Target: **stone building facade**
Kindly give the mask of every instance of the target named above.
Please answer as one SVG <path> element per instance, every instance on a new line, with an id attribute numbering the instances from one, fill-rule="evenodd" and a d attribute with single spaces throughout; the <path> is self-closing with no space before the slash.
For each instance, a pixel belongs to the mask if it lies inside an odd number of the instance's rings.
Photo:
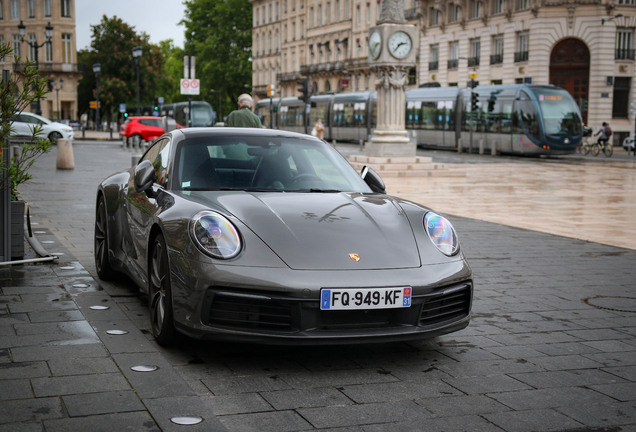
<path id="1" fill-rule="evenodd" d="M 636 0 L 406 0 L 405 15 L 409 23 L 417 25 L 419 34 L 417 63 L 409 78 L 411 88 L 423 85 L 466 86 L 470 72 L 476 72 L 478 84 L 512 84 L 517 83 L 554 84 L 567 89 L 581 106 L 588 106 L 583 118 L 587 124 L 598 128 L 604 120 L 612 125 L 616 142 L 634 131 L 634 115 L 630 113 L 630 105 L 636 95 L 634 81 L 634 30 L 636 26 Z M 276 84 L 277 96 L 298 96 L 296 79 L 311 77 L 315 93 L 374 90 L 374 76 L 367 63 L 367 31 L 377 20 L 380 3 L 376 0 L 251 0 L 254 8 L 253 48 L 253 92 L 256 99 L 265 97 L 267 84 Z"/>
<path id="2" fill-rule="evenodd" d="M 0 43 L 10 43 L 15 53 L 23 59 L 35 60 L 35 50 L 26 42 L 32 42 L 32 45 L 42 45 L 45 40 L 45 28 L 49 22 L 53 27 L 52 43 L 41 46 L 38 50 L 38 62 L 41 76 L 48 80 L 53 80 L 53 91 L 40 101 L 42 115 L 52 120 L 78 118 L 78 106 L 77 93 L 78 83 L 82 76 L 81 68 L 77 63 L 75 12 L 75 0 L 0 0 Z M 22 69 L 24 61 L 17 63 L 8 57 L 0 67 L 18 72 Z M 25 30 L 24 43 L 20 40 L 18 26 L 21 22 L 26 26 Z M 25 111 L 36 112 L 35 103 Z"/>

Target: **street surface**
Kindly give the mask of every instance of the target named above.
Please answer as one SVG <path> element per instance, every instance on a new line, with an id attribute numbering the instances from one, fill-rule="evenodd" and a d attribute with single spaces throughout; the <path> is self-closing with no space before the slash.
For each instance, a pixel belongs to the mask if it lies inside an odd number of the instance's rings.
<path id="1" fill-rule="evenodd" d="M 36 161 L 33 181 L 19 192 L 29 205 L 36 234 L 48 251 L 62 254 L 58 263 L 0 269 L 0 432 L 12 430 L 39 431 L 185 430 L 170 421 L 173 416 L 200 416 L 204 422 L 186 429 L 194 431 L 474 431 L 636 431 L 636 220 L 636 170 L 632 157 L 531 159 L 420 151 L 451 170 L 465 171 L 465 177 L 385 178 L 389 193 L 420 202 L 446 214 L 453 223 L 475 275 L 475 291 L 472 324 L 461 332 L 421 342 L 321 347 L 276 347 L 188 340 L 170 350 L 156 345 L 148 333 L 147 299 L 125 278 L 109 283 L 96 279 L 92 251 L 96 185 L 110 173 L 131 166 L 132 153 L 122 149 L 119 142 L 75 141 L 75 170 L 55 170 L 55 150 Z M 130 371 L 133 365 L 159 365 L 156 372 L 141 373 Z M 357 146 L 338 145 L 344 155 L 359 151 Z M 106 312 L 89 309 L 96 304 L 111 306 Z M 128 330 L 126 335 L 108 335 L 111 329 Z"/>

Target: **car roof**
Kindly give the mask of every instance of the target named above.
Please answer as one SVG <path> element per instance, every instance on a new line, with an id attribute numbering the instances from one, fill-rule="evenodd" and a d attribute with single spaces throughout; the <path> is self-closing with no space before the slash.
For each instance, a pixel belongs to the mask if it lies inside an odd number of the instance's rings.
<path id="1" fill-rule="evenodd" d="M 127 117 L 132 120 L 135 119 L 156 119 L 161 120 L 161 117 L 149 116 L 129 116 L 131 117 Z"/>
<path id="2" fill-rule="evenodd" d="M 310 135 L 273 129 L 259 128 L 244 128 L 222 127 L 198 127 L 196 128 L 190 128 L 178 129 L 172 132 L 178 132 L 183 134 L 185 138 L 195 138 L 213 136 L 225 136 L 232 135 L 236 136 L 269 137 L 282 137 L 306 139 L 310 139 L 318 141 L 323 141 Z"/>

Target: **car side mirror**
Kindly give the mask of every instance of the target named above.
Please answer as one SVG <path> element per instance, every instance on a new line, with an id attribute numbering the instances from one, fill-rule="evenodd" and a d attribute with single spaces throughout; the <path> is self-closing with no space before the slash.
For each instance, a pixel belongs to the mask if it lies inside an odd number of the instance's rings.
<path id="1" fill-rule="evenodd" d="M 386 194 L 385 185 L 383 181 L 379 175 L 371 168 L 367 166 L 364 166 L 361 171 L 361 177 L 374 192 Z"/>
<path id="2" fill-rule="evenodd" d="M 146 192 L 147 194 L 152 193 L 152 186 L 156 180 L 156 175 L 155 170 L 151 162 L 147 160 L 144 160 L 136 166 L 134 173 L 134 182 L 135 188 L 138 193 L 142 192 Z"/>

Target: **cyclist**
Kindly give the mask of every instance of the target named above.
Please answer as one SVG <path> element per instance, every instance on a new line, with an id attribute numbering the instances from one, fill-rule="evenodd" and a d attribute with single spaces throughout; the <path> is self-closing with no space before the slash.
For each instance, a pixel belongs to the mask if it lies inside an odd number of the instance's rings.
<path id="1" fill-rule="evenodd" d="M 603 122 L 603 125 L 595 135 L 595 136 L 600 134 L 600 136 L 597 141 L 598 144 L 603 148 L 604 148 L 608 141 L 612 133 L 611 129 L 608 124 L 607 122 Z"/>

